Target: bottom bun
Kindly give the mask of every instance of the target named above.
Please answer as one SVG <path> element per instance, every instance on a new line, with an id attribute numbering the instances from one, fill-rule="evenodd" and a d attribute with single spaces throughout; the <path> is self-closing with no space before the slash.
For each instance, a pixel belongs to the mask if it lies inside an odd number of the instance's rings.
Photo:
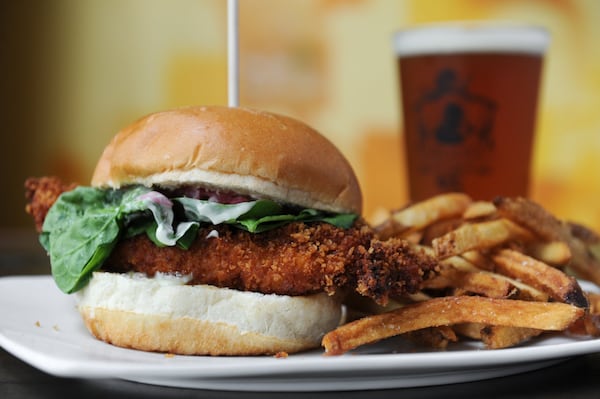
<path id="1" fill-rule="evenodd" d="M 323 335 L 337 326 L 341 318 L 341 306 L 336 299 L 325 294 L 295 297 L 247 292 L 205 285 L 186 285 L 187 278 L 170 275 L 160 275 L 150 278 L 138 273 L 126 274 L 95 272 L 88 285 L 76 294 L 79 310 L 89 331 L 99 339 L 118 346 L 142 350 L 190 355 L 254 355 L 284 352 L 291 353 L 318 347 Z"/>

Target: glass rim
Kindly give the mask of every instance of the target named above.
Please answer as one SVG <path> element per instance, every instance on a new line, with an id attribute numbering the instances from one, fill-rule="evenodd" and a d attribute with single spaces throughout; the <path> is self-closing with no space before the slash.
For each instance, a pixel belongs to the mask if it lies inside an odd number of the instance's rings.
<path id="1" fill-rule="evenodd" d="M 399 56 L 426 55 L 445 53 L 495 52 L 516 53 L 528 53 L 534 55 L 543 55 L 550 43 L 550 34 L 548 30 L 541 26 L 511 23 L 481 22 L 466 21 L 465 22 L 435 23 L 419 25 L 399 30 L 393 34 L 393 45 L 395 53 Z"/>

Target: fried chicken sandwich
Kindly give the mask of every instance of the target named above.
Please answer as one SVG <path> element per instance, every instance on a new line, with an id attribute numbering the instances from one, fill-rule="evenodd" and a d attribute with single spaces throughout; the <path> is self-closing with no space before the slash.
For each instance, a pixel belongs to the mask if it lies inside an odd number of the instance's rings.
<path id="1" fill-rule="evenodd" d="M 151 114 L 119 132 L 104 150 L 93 175 L 91 186 L 73 186 L 50 176 L 26 180 L 27 211 L 33 216 L 40 235 L 40 241 L 49 254 L 54 281 L 63 292 L 76 294 L 79 310 L 89 331 L 97 338 L 119 346 L 143 350 L 183 354 L 240 355 L 291 353 L 319 346 L 321 337 L 340 323 L 340 294 L 352 291 L 380 303 L 415 292 L 436 267 L 433 260 L 397 239 L 380 240 L 361 217 L 361 191 L 351 166 L 334 145 L 309 126 L 285 116 L 243 108 L 193 106 Z"/>

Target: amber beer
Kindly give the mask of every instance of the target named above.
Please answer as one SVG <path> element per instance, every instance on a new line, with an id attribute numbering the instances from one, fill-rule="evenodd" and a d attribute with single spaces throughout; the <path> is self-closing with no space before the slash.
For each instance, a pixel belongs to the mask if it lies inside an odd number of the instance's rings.
<path id="1" fill-rule="evenodd" d="M 542 29 L 527 27 L 478 27 L 446 26 L 423 28 L 398 32 L 394 37 L 399 66 L 399 73 L 404 121 L 404 135 L 410 196 L 412 200 L 420 200 L 441 192 L 458 191 L 466 192 L 476 199 L 488 200 L 498 195 L 517 196 L 528 196 L 533 141 L 543 56 L 549 40 L 547 32 Z"/>

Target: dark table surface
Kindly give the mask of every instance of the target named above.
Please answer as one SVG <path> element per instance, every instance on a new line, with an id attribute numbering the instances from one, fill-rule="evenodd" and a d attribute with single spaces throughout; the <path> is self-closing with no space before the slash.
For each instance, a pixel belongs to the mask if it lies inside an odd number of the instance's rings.
<path id="1" fill-rule="evenodd" d="M 573 357 L 553 366 L 534 371 L 507 377 L 496 378 L 476 382 L 417 388 L 409 388 L 393 390 L 309 393 L 285 393 L 285 398 L 347 398 L 368 397 L 372 399 L 393 397 L 418 398 L 462 398 L 475 397 L 498 398 L 525 398 L 529 399 L 544 398 L 600 398 L 600 354 Z M 280 393 L 217 391 L 185 389 L 148 385 L 115 379 L 79 379 L 54 377 L 32 367 L 0 348 L 0 398 L 12 399 L 25 398 L 66 398 L 70 397 L 89 398 L 202 398 L 274 398 L 284 396 Z M 44 274 L 48 274 L 48 263 L 31 232 L 0 232 L 0 276 Z"/>

